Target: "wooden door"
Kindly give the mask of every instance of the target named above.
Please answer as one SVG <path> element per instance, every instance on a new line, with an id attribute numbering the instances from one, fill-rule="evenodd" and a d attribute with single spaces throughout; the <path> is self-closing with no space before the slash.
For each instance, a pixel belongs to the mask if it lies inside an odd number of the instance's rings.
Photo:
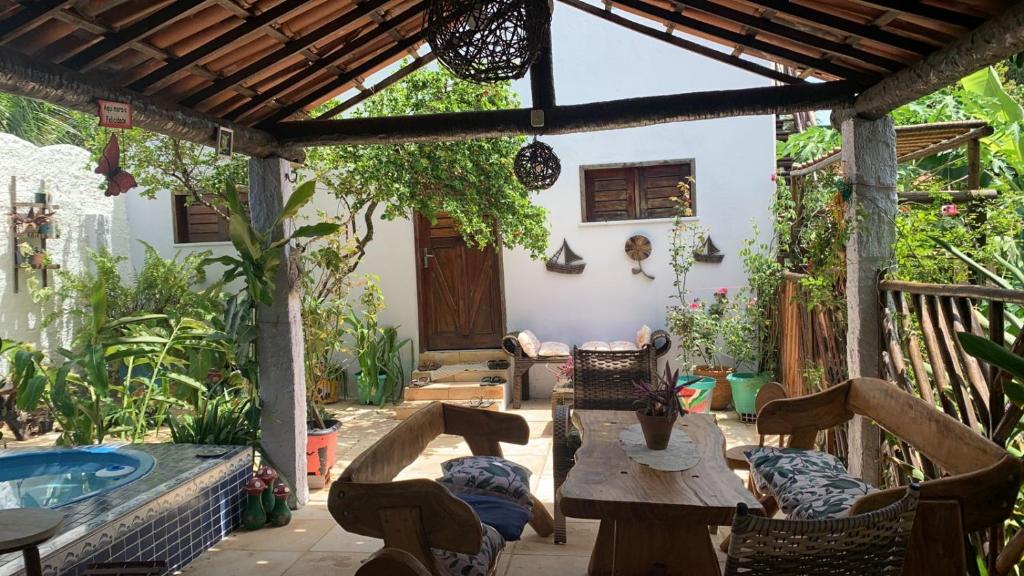
<path id="1" fill-rule="evenodd" d="M 441 216 L 433 226 L 427 218 L 416 216 L 417 270 L 421 350 L 449 350 L 499 347 L 505 328 L 505 321 L 500 253 L 493 246 L 480 250 L 468 246 L 455 228 L 452 218 Z"/>

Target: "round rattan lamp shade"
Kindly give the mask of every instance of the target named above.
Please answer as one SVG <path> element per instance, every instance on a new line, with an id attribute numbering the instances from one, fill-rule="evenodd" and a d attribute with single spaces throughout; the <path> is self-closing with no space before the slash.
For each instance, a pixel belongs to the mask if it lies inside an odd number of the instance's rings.
<path id="1" fill-rule="evenodd" d="M 560 174 L 561 168 L 560 161 L 551 146 L 539 141 L 535 140 L 519 150 L 514 159 L 514 171 L 518 180 L 529 190 L 541 190 L 549 188 L 556 182 Z"/>
<path id="2" fill-rule="evenodd" d="M 490 83 L 523 78 L 539 54 L 546 30 L 550 25 L 551 15 L 548 0 L 431 0 L 427 13 L 426 36 L 432 51 L 444 65 L 460 78 L 480 83 Z"/>

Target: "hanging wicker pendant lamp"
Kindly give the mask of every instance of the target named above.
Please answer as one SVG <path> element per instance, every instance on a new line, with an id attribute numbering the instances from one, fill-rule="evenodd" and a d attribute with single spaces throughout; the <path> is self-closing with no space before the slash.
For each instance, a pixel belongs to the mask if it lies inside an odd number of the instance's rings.
<path id="1" fill-rule="evenodd" d="M 551 187 L 557 180 L 560 174 L 561 168 L 560 160 L 550 145 L 539 141 L 535 138 L 531 143 L 521 148 L 517 153 L 514 160 L 514 171 L 518 180 L 529 190 L 543 190 Z"/>
<path id="2" fill-rule="evenodd" d="M 548 0 L 432 0 L 427 11 L 426 36 L 432 51 L 444 65 L 460 78 L 480 83 L 488 83 L 523 78 L 539 54 L 545 31 L 550 26 L 551 12 Z"/>

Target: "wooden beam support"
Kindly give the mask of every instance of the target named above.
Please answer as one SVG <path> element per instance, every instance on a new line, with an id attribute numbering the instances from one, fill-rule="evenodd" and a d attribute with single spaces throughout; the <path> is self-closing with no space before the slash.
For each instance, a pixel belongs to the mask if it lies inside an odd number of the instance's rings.
<path id="1" fill-rule="evenodd" d="M 174 138 L 178 138 L 215 147 L 217 127 L 221 125 L 234 129 L 234 151 L 257 157 L 276 155 L 295 161 L 301 161 L 305 154 L 295 147 L 281 144 L 266 132 L 224 121 L 172 104 L 158 103 L 147 97 L 128 90 L 105 85 L 92 76 L 83 75 L 20 53 L 8 48 L 0 48 L 0 91 L 41 100 L 90 114 L 97 114 L 97 98 L 130 103 L 133 108 L 133 123 L 137 126 Z"/>
<path id="2" fill-rule="evenodd" d="M 707 23 L 692 17 L 665 9 L 642 0 L 614 0 L 615 4 L 628 8 L 662 21 L 675 23 L 678 27 L 708 35 L 750 50 L 755 50 L 798 65 L 815 69 L 837 77 L 869 85 L 877 81 L 878 77 L 840 64 L 834 63 L 787 48 L 776 46 L 771 43 Z"/>
<path id="3" fill-rule="evenodd" d="M 935 46 L 912 38 L 908 38 L 876 27 L 849 20 L 825 11 L 818 10 L 795 3 L 790 0 L 744 0 L 748 3 L 772 9 L 782 14 L 797 18 L 806 23 L 817 28 L 822 28 L 851 35 L 861 39 L 868 40 L 900 49 L 912 53 L 920 55 L 926 54 L 934 50 Z"/>
<path id="4" fill-rule="evenodd" d="M 635 127 L 663 123 L 751 115 L 773 114 L 841 107 L 852 101 L 855 86 L 848 82 L 830 82 L 705 92 L 626 99 L 577 105 L 558 106 L 546 111 L 546 125 L 543 132 L 550 135 Z M 265 127 L 267 131 L 290 144 L 304 146 L 343 144 L 374 144 L 446 141 L 500 137 L 536 133 L 530 123 L 530 109 L 505 110 L 354 119 L 293 121 Z"/>
<path id="5" fill-rule="evenodd" d="M 81 72 L 86 72 L 126 50 L 135 42 L 155 32 L 161 28 L 188 16 L 209 4 L 214 0 L 181 0 L 172 3 L 124 28 L 105 36 L 102 40 L 68 59 L 62 65 Z"/>
<path id="6" fill-rule="evenodd" d="M 950 139 L 935 143 L 922 149 L 903 155 L 898 158 L 898 162 L 906 162 L 928 157 L 969 143 L 979 138 L 986 137 L 993 134 L 994 130 L 991 126 L 985 125 Z M 980 187 L 980 182 L 975 186 L 969 186 L 972 188 Z"/>
<path id="7" fill-rule="evenodd" d="M 765 66 L 727 54 L 701 44 L 684 39 L 667 32 L 652 28 L 580 0 L 559 0 L 564 4 L 636 32 L 717 61 L 787 84 L 793 84 L 804 83 L 801 79 L 769 67 Z"/>
<path id="8" fill-rule="evenodd" d="M 183 99 L 180 103 L 185 106 L 192 107 L 241 83 L 270 66 L 277 64 L 324 39 L 329 37 L 386 4 L 390 0 L 369 0 L 325 23 L 307 34 L 288 43 L 242 68 Z"/>
<path id="9" fill-rule="evenodd" d="M 1011 6 L 1000 16 L 987 21 L 959 40 L 929 55 L 922 60 L 903 70 L 886 77 L 859 95 L 854 106 L 854 112 L 864 118 L 877 119 L 900 106 L 951 84 L 983 67 L 991 65 L 1024 50 L 1024 1 Z"/>
<path id="10" fill-rule="evenodd" d="M 542 32 L 544 36 L 540 53 L 530 68 L 531 96 L 531 104 L 534 109 L 546 110 L 552 108 L 556 105 L 556 96 L 555 91 L 551 32 L 549 28 Z"/>
<path id="11" fill-rule="evenodd" d="M 897 0 L 859 0 L 864 3 L 873 5 L 884 9 L 898 11 L 906 15 L 924 19 L 936 21 L 946 24 L 971 29 L 983 23 L 985 19 L 970 13 L 950 10 L 937 6 L 930 5 L 919 1 Z"/>
<path id="12" fill-rule="evenodd" d="M 318 119 L 328 119 L 338 115 L 371 97 L 436 59 L 436 57 L 431 51 L 412 61 L 376 84 L 329 109 L 318 117 Z"/>
<path id="13" fill-rule="evenodd" d="M 812 49 L 846 57 L 891 71 L 903 68 L 905 64 L 849 45 L 774 21 L 767 17 L 757 16 L 706 0 L 686 0 L 687 7 L 750 28 L 748 35 L 753 36 L 753 30 L 775 35 L 793 42 L 801 44 Z"/>
<path id="14" fill-rule="evenodd" d="M 936 194 L 940 194 L 944 197 L 948 197 L 951 201 L 959 203 L 966 202 L 974 202 L 991 200 L 996 198 L 1000 195 L 997 190 L 989 189 L 970 189 L 968 190 L 947 190 L 934 192 L 924 191 L 898 191 L 897 196 L 899 203 L 922 204 L 931 204 L 934 200 Z"/>
<path id="15" fill-rule="evenodd" d="M 367 33 L 354 38 L 337 49 L 315 61 L 302 71 L 303 75 L 309 77 L 317 72 L 337 66 L 342 59 L 350 55 L 353 43 L 365 45 L 385 35 L 390 35 L 399 26 L 404 24 L 421 13 L 426 7 L 426 3 L 419 3 L 408 8 L 401 13 L 381 22 Z M 291 78 L 287 78 L 253 97 L 249 102 L 225 115 L 227 119 L 236 120 L 257 109 L 270 100 L 295 87 L 295 82 Z M 349 75 L 342 73 L 337 76 Z M 399 43 L 404 39 L 398 38 Z"/>
<path id="16" fill-rule="evenodd" d="M 247 20 L 240 25 L 227 31 L 217 38 L 175 59 L 168 61 L 161 67 L 132 83 L 128 88 L 141 92 L 151 88 L 162 86 L 164 82 L 186 68 L 201 61 L 206 58 L 210 58 L 228 49 L 236 43 L 242 41 L 279 20 L 287 18 L 307 5 L 307 0 L 287 0 Z"/>
<path id="17" fill-rule="evenodd" d="M 20 3 L 21 7 L 20 11 L 0 23 L 0 45 L 5 44 L 18 37 L 33 30 L 40 24 L 73 3 L 74 0 L 40 0 L 30 3 Z"/>
<path id="18" fill-rule="evenodd" d="M 341 89 L 347 84 L 385 63 L 394 59 L 407 49 L 416 45 L 423 41 L 425 32 L 421 31 L 393 45 L 348 71 L 314 90 L 300 99 L 285 106 L 260 123 L 261 126 L 270 125 L 282 121 L 316 102 L 324 99 Z"/>

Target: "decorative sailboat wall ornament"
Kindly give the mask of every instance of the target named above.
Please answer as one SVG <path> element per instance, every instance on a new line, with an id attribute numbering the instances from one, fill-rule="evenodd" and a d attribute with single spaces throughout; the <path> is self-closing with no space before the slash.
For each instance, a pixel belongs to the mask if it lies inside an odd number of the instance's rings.
<path id="1" fill-rule="evenodd" d="M 547 270 L 557 273 L 566 274 L 581 274 L 586 265 L 582 257 L 575 253 L 568 245 L 567 240 L 563 239 L 563 244 L 545 263 Z"/>
<path id="2" fill-rule="evenodd" d="M 709 235 L 699 249 L 693 252 L 695 260 L 706 263 L 720 263 L 724 258 L 724 254 L 715 245 Z"/>

